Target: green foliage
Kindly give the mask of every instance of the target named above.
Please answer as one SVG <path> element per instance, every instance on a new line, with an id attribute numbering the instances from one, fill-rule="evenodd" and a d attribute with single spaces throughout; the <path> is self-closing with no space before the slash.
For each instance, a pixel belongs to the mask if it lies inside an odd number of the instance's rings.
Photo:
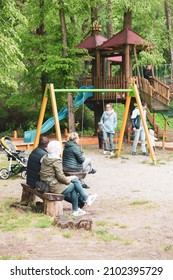
<path id="1" fill-rule="evenodd" d="M 169 62 L 168 36 L 165 20 L 164 0 L 155 0 L 151 1 L 143 0 L 116 0 L 112 1 L 102 0 L 91 0 L 93 1 L 75 0 L 62 1 L 51 0 L 37 1 L 33 0 L 27 1 L 4 0 L 0 2 L 0 45 L 1 49 L 0 58 L 0 104 L 1 108 L 0 125 L 0 131 L 11 130 L 27 130 L 36 127 L 39 111 L 45 86 L 48 83 L 53 83 L 56 88 L 70 88 L 75 87 L 75 83 L 83 72 L 84 58 L 88 52 L 84 50 L 77 50 L 75 46 L 90 34 L 91 16 L 91 8 L 98 8 L 98 22 L 102 25 L 103 35 L 107 36 L 107 24 L 110 19 L 113 26 L 114 34 L 122 29 L 124 12 L 132 11 L 133 20 L 132 25 L 133 29 L 149 41 L 153 42 L 154 48 L 140 54 L 139 59 L 139 65 L 145 65 L 149 62 L 155 64 Z M 81 130 L 81 124 L 83 124 L 83 132 L 88 131 L 92 133 L 94 121 L 93 113 L 86 109 L 84 119 L 82 120 L 82 109 L 78 109 L 75 115 L 76 119 L 77 129 Z M 60 9 L 64 11 L 67 34 L 67 56 L 64 57 L 62 51 L 62 31 L 60 17 Z M 58 104 L 58 110 L 67 105 L 67 98 L 63 93 L 57 96 Z M 118 114 L 118 130 L 121 125 L 123 107 L 117 108 Z M 52 110 L 49 102 L 45 118 L 52 116 Z M 65 127 L 68 120 L 64 120 L 61 125 Z M 108 13 L 108 7 L 109 3 L 112 11 Z"/>

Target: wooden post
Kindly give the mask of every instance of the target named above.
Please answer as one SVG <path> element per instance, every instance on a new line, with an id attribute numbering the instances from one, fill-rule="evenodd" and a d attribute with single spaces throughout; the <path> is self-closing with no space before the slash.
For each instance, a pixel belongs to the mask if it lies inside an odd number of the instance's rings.
<path id="1" fill-rule="evenodd" d="M 54 88 L 53 84 L 50 84 L 50 96 L 52 108 L 54 119 L 55 127 L 56 135 L 57 139 L 61 142 L 62 145 L 62 138 L 61 134 L 59 121 L 58 114 L 57 106 L 56 101 L 55 95 Z"/>
<path id="2" fill-rule="evenodd" d="M 17 131 L 16 130 L 12 133 L 14 133 L 14 136 L 13 136 L 16 141 L 17 137 Z"/>
<path id="3" fill-rule="evenodd" d="M 128 114 L 130 106 L 131 96 L 130 97 L 130 92 L 128 92 L 127 95 L 126 100 L 125 109 L 123 117 L 122 124 L 120 132 L 120 135 L 118 143 L 118 149 L 116 153 L 117 156 L 120 156 L 122 145 L 124 134 L 127 121 Z"/>
<path id="4" fill-rule="evenodd" d="M 72 95 L 70 92 L 68 95 L 68 118 L 69 130 L 70 134 L 71 132 L 75 132 L 76 131 L 75 124 L 74 110 L 73 101 Z"/>
<path id="5" fill-rule="evenodd" d="M 66 127 L 64 130 L 64 137 L 67 138 L 68 138 L 68 129 Z"/>
<path id="6" fill-rule="evenodd" d="M 100 55 L 100 51 L 98 50 L 96 50 L 96 77 L 99 77 L 101 74 L 101 70 Z"/>
<path id="7" fill-rule="evenodd" d="M 134 48 L 133 46 L 135 60 L 136 61 L 137 73 L 139 80 L 139 86 L 142 87 L 141 82 L 141 77 L 139 68 L 137 54 L 136 50 L 136 46 L 134 44 Z"/>
<path id="8" fill-rule="evenodd" d="M 60 215 L 63 215 L 63 201 L 50 201 L 45 199 L 44 202 L 44 212 L 45 214 L 55 218 L 56 217 Z"/>
<path id="9" fill-rule="evenodd" d="M 152 144 L 151 143 L 151 142 L 148 129 L 146 121 L 144 118 L 143 110 L 142 105 L 140 98 L 139 93 L 137 86 L 137 85 L 134 84 L 134 90 L 136 101 L 138 105 L 139 110 L 141 118 L 145 133 L 148 146 L 149 147 L 150 155 L 155 165 L 156 161 L 155 156 Z"/>
<path id="10" fill-rule="evenodd" d="M 162 148 L 164 151 L 165 147 L 165 143 L 166 133 L 167 132 L 163 131 L 162 142 Z"/>
<path id="11" fill-rule="evenodd" d="M 125 73 L 126 87 L 127 89 L 129 86 L 129 80 L 130 66 L 130 53 L 129 48 L 131 47 L 127 44 L 125 47 Z"/>
<path id="12" fill-rule="evenodd" d="M 48 98 L 47 92 L 48 88 L 48 85 L 46 85 L 43 97 L 40 113 L 37 126 L 35 139 L 33 147 L 33 149 L 37 147 L 38 145 L 41 131 L 41 127 L 43 122 L 44 117 L 47 104 Z"/>

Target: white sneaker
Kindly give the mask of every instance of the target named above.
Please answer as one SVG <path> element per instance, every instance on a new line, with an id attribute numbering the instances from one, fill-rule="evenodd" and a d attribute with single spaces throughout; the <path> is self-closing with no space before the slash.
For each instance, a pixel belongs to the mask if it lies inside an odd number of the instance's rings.
<path id="1" fill-rule="evenodd" d="M 95 200 L 97 198 L 97 194 L 93 194 L 95 195 L 90 195 L 86 201 L 86 204 L 89 206 L 93 205 L 92 204 Z"/>
<path id="2" fill-rule="evenodd" d="M 105 151 L 103 151 L 103 155 L 106 155 L 108 153 Z"/>
<path id="3" fill-rule="evenodd" d="M 114 154 L 113 150 L 112 152 L 111 150 L 110 155 L 113 156 Z"/>
<path id="4" fill-rule="evenodd" d="M 86 214 L 86 211 L 85 211 L 81 209 L 79 207 L 77 211 L 73 211 L 72 214 L 72 215 L 76 217 L 81 216 Z"/>

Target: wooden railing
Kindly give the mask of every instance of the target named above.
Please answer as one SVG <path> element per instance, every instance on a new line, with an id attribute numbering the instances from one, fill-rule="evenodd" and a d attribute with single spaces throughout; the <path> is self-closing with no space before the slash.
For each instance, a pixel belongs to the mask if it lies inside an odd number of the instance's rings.
<path id="1" fill-rule="evenodd" d="M 141 90 L 140 91 L 141 96 L 144 101 L 146 101 L 152 108 L 152 106 L 159 110 L 163 109 L 163 106 L 164 104 L 168 106 L 170 101 L 170 96 L 169 87 L 162 82 L 156 78 L 152 78 L 151 82 L 142 77 L 141 78 L 133 77 L 135 81 Z M 77 86 L 79 87 L 82 85 L 88 86 L 92 84 L 93 84 L 94 88 L 103 89 L 125 89 L 127 86 L 126 80 L 124 75 L 118 75 L 120 76 L 106 77 L 101 76 L 99 77 L 94 77 L 92 83 L 91 79 L 85 79 L 79 80 Z M 103 95 L 103 93 L 99 92 L 95 92 L 93 98 L 96 100 L 102 100 L 104 95 L 104 100 L 109 100 L 124 99 L 126 98 L 125 94 L 120 92 L 121 93 L 108 92 Z M 160 105 L 159 107 L 159 103 L 160 101 Z"/>
<path id="2" fill-rule="evenodd" d="M 156 78 L 153 78 L 150 82 L 144 78 L 142 77 L 138 79 L 139 88 L 144 92 L 140 94 L 142 95 L 145 96 L 145 101 L 152 106 L 155 99 L 162 103 L 166 105 L 169 105 L 170 100 L 170 96 L 169 87 Z"/>
<path id="3" fill-rule="evenodd" d="M 126 88 L 125 77 L 124 75 L 120 75 L 118 76 L 110 77 L 104 78 L 106 77 L 94 77 L 94 88 L 111 89 L 124 89 Z M 117 93 L 119 94 L 112 92 L 106 92 L 108 93 L 104 94 L 104 99 L 107 100 L 125 99 L 125 94 L 120 92 L 121 93 Z M 103 97 L 102 93 L 95 93 L 94 95 L 94 99 L 99 100 L 103 98 Z"/>

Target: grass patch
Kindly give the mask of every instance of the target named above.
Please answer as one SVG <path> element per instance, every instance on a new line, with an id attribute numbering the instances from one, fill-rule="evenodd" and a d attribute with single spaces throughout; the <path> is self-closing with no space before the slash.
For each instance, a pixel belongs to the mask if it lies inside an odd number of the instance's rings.
<path id="1" fill-rule="evenodd" d="M 151 230 L 152 229 L 151 226 L 145 226 L 144 229 L 147 230 Z"/>
<path id="2" fill-rule="evenodd" d="M 149 201 L 145 200 L 140 200 L 138 201 L 134 201 L 128 204 L 131 205 L 143 205 L 149 203 Z"/>
<path id="3" fill-rule="evenodd" d="M 30 213 L 30 212 L 22 214 L 22 215 L 17 213 L 12 210 L 14 209 L 10 207 L 11 201 L 9 200 L 0 206 L 0 230 L 3 231 L 19 231 L 22 229 L 31 228 L 29 227 L 36 228 L 47 228 L 51 226 L 52 222 L 52 218 L 41 213 Z"/>
<path id="4" fill-rule="evenodd" d="M 69 232 L 64 232 L 63 235 L 63 237 L 68 238 L 72 238 L 74 234 L 74 232 L 72 231 L 67 231 Z"/>
<path id="5" fill-rule="evenodd" d="M 97 221 L 94 223 L 98 226 L 108 226 L 108 222 L 106 221 Z"/>
<path id="6" fill-rule="evenodd" d="M 43 214 L 39 214 L 38 217 L 39 219 L 36 220 L 33 225 L 34 228 L 49 228 L 51 226 L 52 222 L 51 218 Z"/>
<path id="7" fill-rule="evenodd" d="M 15 256 L 8 256 L 4 255 L 6 256 L 0 256 L 0 260 L 26 260 L 27 258 L 23 256 L 13 257 Z"/>
<path id="8" fill-rule="evenodd" d="M 129 245 L 133 242 L 131 240 L 122 238 L 118 235 L 116 235 L 112 233 L 111 234 L 108 230 L 104 229 L 98 229 L 100 230 L 95 230 L 94 232 L 94 236 L 96 236 L 96 238 L 102 241 L 106 242 L 119 241 L 125 245 Z"/>
<path id="9" fill-rule="evenodd" d="M 167 244 L 163 246 L 163 250 L 167 252 L 168 251 L 169 251 L 173 250 L 173 246 L 169 244 Z"/>
<path id="10" fill-rule="evenodd" d="M 98 229 L 100 230 L 96 230 L 95 229 L 94 234 L 96 237 L 96 238 L 105 242 L 110 242 L 114 240 L 120 240 L 120 237 L 117 236 L 111 233 L 110 233 L 105 229 Z"/>

